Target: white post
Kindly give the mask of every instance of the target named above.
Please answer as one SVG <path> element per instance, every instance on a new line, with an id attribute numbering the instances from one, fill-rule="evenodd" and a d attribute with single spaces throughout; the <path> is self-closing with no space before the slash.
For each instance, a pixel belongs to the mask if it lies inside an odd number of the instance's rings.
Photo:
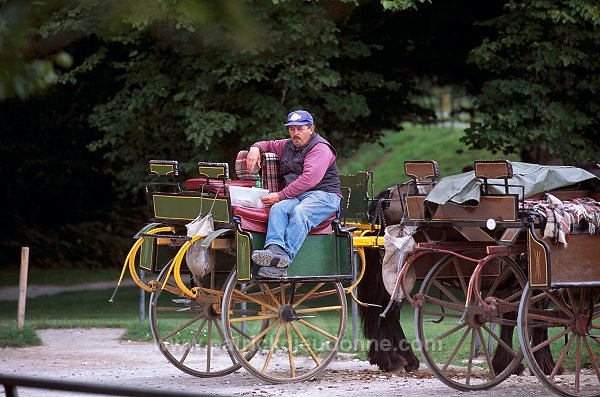
<path id="1" fill-rule="evenodd" d="M 18 315 L 17 324 L 18 328 L 21 329 L 24 327 L 25 317 L 25 310 L 27 287 L 28 270 L 29 252 L 29 247 L 22 247 L 21 258 L 20 278 L 19 283 Z"/>

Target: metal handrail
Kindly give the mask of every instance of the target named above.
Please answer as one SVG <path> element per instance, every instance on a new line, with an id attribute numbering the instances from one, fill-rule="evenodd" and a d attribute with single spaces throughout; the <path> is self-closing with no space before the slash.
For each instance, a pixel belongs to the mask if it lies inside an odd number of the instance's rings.
<path id="1" fill-rule="evenodd" d="M 0 374 L 0 383 L 4 386 L 6 397 L 14 397 L 18 396 L 17 387 L 56 390 L 72 392 L 82 392 L 92 394 L 98 394 L 116 396 L 157 397 L 200 397 L 207 396 L 210 394 L 198 393 L 189 393 L 178 391 L 152 390 L 95 383 L 88 383 L 58 380 L 43 378 L 6 375 L 7 374 Z"/>

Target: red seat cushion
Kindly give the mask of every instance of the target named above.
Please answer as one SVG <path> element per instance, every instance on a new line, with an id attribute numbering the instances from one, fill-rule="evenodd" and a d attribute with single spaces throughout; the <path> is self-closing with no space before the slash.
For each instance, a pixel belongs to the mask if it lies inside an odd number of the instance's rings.
<path id="1" fill-rule="evenodd" d="M 239 217 L 241 221 L 241 225 L 242 229 L 252 231 L 266 233 L 267 231 L 269 212 L 269 208 L 261 209 L 238 206 L 233 206 L 233 215 Z M 309 234 L 331 234 L 333 230 L 331 223 L 335 218 L 335 213 L 333 215 L 318 225 L 309 232 Z"/>
<path id="2" fill-rule="evenodd" d="M 219 179 L 211 179 L 207 180 L 207 178 L 196 178 L 192 179 L 186 180 L 186 190 L 202 191 L 202 185 L 205 185 L 205 191 L 215 193 L 218 189 L 220 195 L 227 195 L 227 189 L 217 188 L 222 185 L 223 181 Z M 253 187 L 255 182 L 250 180 L 227 180 L 226 185 L 230 186 Z"/>

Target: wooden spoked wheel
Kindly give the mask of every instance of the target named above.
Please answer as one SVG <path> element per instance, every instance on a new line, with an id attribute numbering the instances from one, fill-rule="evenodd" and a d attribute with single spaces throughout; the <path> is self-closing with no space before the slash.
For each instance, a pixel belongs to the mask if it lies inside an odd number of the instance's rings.
<path id="1" fill-rule="evenodd" d="M 484 308 L 473 298 L 465 311 L 465 302 L 470 278 L 475 266 L 473 263 L 463 261 L 452 255 L 447 255 L 439 260 L 432 268 L 422 283 L 420 295 L 424 305 L 415 309 L 415 330 L 418 346 L 429 368 L 445 384 L 458 390 L 467 391 L 488 389 L 498 384 L 511 375 L 521 363 L 523 357 L 515 330 L 518 306 L 526 280 L 521 270 L 511 258 L 505 257 L 495 258 L 486 264 L 478 281 L 483 301 L 493 303 L 492 307 Z"/>
<path id="2" fill-rule="evenodd" d="M 531 370 L 543 384 L 556 393 L 563 396 L 600 396 L 600 287 L 576 287 L 547 290 L 533 288 L 528 284 L 524 291 L 519 310 L 519 335 L 524 353 Z"/>
<path id="3" fill-rule="evenodd" d="M 346 300 L 341 283 L 304 281 L 292 282 L 238 282 L 234 276 L 229 280 L 223 301 L 223 322 L 229 351 L 246 370 L 265 381 L 273 383 L 281 383 L 306 380 L 320 373 L 334 357 L 339 347 L 344 334 L 347 315 Z M 260 351 L 249 361 L 247 351 L 259 347 Z M 267 328 L 260 327 L 266 320 L 268 324 Z"/>
<path id="4" fill-rule="evenodd" d="M 150 297 L 149 310 L 150 325 L 154 339 L 162 354 L 174 365 L 181 370 L 189 374 L 200 377 L 213 377 L 225 375 L 241 368 L 229 354 L 224 345 L 224 334 L 221 322 L 220 304 L 227 279 L 231 276 L 230 272 L 210 272 L 198 281 L 190 275 L 190 287 L 204 287 L 199 290 L 197 299 L 191 299 L 185 295 L 177 285 L 172 274 L 165 280 L 170 263 L 162 271 L 157 280 L 155 288 Z M 248 353 L 253 354 L 255 350 Z"/>

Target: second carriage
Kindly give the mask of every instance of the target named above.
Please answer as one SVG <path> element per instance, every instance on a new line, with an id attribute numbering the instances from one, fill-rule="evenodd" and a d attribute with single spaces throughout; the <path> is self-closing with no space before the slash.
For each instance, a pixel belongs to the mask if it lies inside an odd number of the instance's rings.
<path id="1" fill-rule="evenodd" d="M 408 258 L 400 272 L 393 296 L 399 291 L 415 307 L 414 326 L 418 346 L 428 366 L 437 377 L 451 387 L 464 391 L 487 389 L 524 370 L 523 355 L 527 360 L 529 369 L 541 382 L 555 393 L 566 396 L 600 396 L 600 373 L 598 361 L 600 354 L 600 241 L 597 227 L 600 223 L 600 183 L 594 175 L 573 167 L 548 167 L 505 161 L 479 161 L 474 163 L 474 171 L 450 177 L 437 183 L 437 164 L 433 161 L 405 162 L 406 174 L 411 177 L 401 195 L 404 231 L 413 241 Z M 417 293 L 410 292 L 414 276 L 422 281 Z"/>

